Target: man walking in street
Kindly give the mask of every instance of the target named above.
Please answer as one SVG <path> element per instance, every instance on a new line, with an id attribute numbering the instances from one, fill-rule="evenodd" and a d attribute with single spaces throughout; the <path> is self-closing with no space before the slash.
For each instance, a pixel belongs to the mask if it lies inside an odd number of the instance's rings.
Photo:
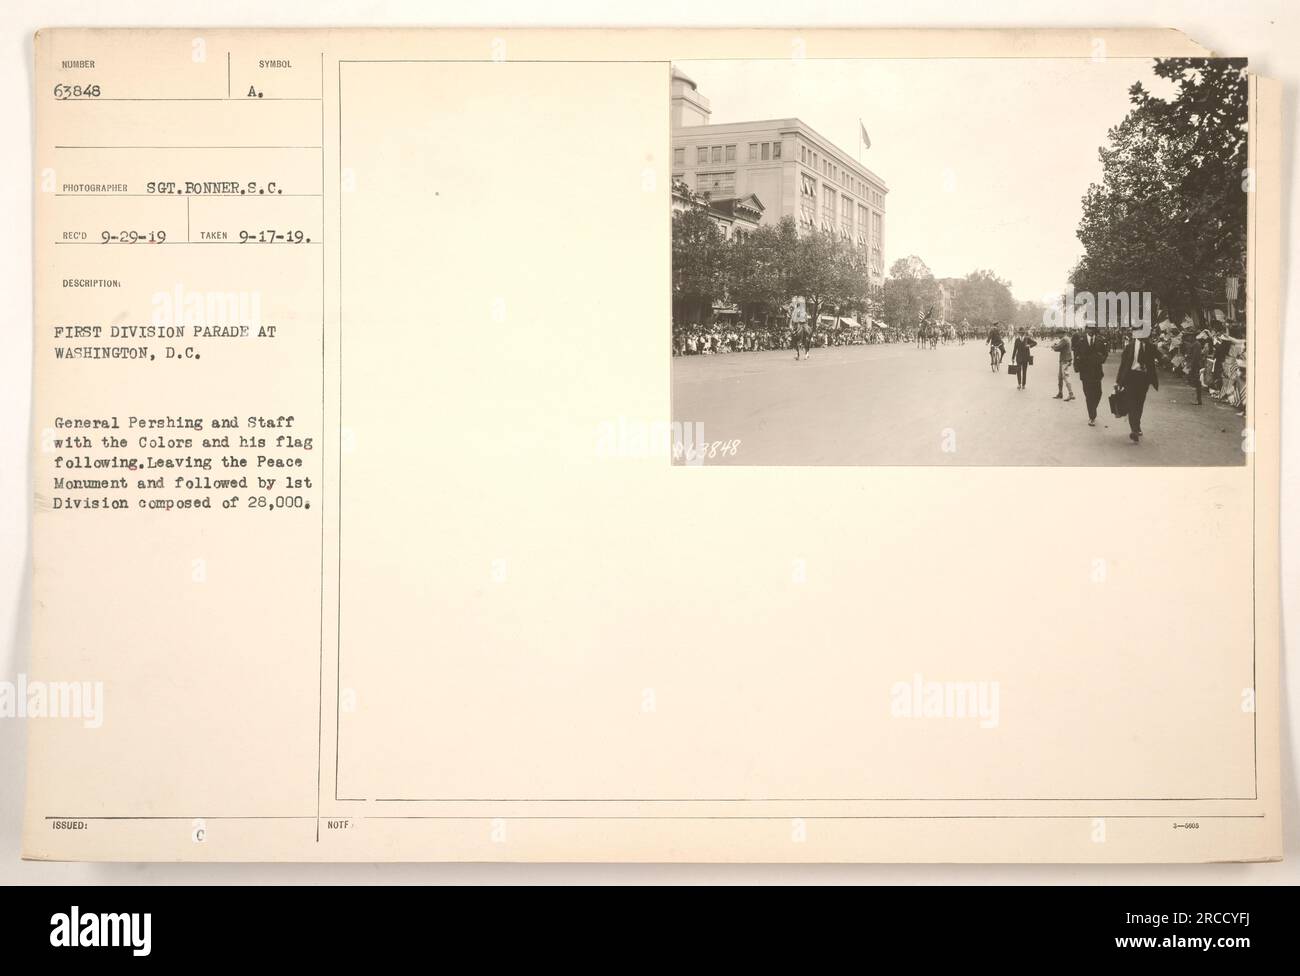
<path id="1" fill-rule="evenodd" d="M 1069 375 L 1073 360 L 1072 339 L 1067 336 L 1061 336 L 1053 344 L 1051 348 L 1058 353 L 1058 392 L 1054 398 L 1063 400 L 1063 391 L 1068 393 L 1068 398 L 1065 398 L 1065 403 L 1074 400 L 1075 396 L 1070 382 Z"/>
<path id="2" fill-rule="evenodd" d="M 1122 391 L 1127 403 L 1131 442 L 1138 443 L 1143 434 L 1141 423 L 1148 388 L 1158 389 L 1158 379 L 1154 347 L 1149 338 L 1141 337 L 1142 328 L 1134 327 L 1132 336 L 1122 351 L 1117 378 L 1117 386 Z"/>
<path id="3" fill-rule="evenodd" d="M 1097 411 L 1102 395 L 1103 366 L 1109 354 L 1107 345 L 1098 334 L 1096 323 L 1089 323 L 1074 355 L 1074 368 L 1079 375 L 1085 398 L 1090 427 L 1096 425 Z"/>
<path id="4" fill-rule="evenodd" d="M 1037 343 L 1030 335 L 1028 330 L 1017 327 L 1013 346 L 1012 363 L 1016 370 L 1019 391 L 1025 391 L 1027 382 L 1027 371 L 1032 362 L 1032 349 Z"/>

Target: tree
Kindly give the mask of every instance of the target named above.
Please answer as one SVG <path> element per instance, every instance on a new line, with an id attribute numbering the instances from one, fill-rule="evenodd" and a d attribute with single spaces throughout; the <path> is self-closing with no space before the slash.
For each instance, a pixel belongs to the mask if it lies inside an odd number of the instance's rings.
<path id="1" fill-rule="evenodd" d="M 895 261 L 885 282 L 883 296 L 882 317 L 895 328 L 912 328 L 927 310 L 937 306 L 940 299 L 939 285 L 928 267 L 921 258 L 913 255 Z"/>
<path id="2" fill-rule="evenodd" d="M 815 323 L 824 306 L 839 300 L 843 282 L 843 272 L 839 250 L 843 246 L 839 240 L 821 231 L 813 231 L 799 237 L 794 251 L 789 284 L 791 294 L 804 297 L 811 323 Z"/>
<path id="3" fill-rule="evenodd" d="M 964 318 L 972 325 L 982 329 L 989 327 L 995 321 L 1013 325 L 1017 316 L 1017 303 L 1010 290 L 1010 283 L 991 270 L 976 270 L 967 275 L 956 284 L 953 316 L 959 321 Z"/>
<path id="4" fill-rule="evenodd" d="M 1016 309 L 1012 317 L 1012 321 L 1016 327 L 1023 329 L 1038 329 L 1043 327 L 1046 319 L 1047 307 L 1045 303 L 1033 301 L 1021 301 L 1016 303 Z"/>
<path id="5" fill-rule="evenodd" d="M 708 210 L 707 200 L 679 184 L 674 187 L 675 195 L 686 202 L 686 207 L 674 214 L 672 242 L 673 312 L 675 321 L 702 321 L 710 317 L 712 302 L 721 298 L 738 305 L 749 321 L 774 315 L 795 296 L 802 296 L 813 319 L 826 310 L 870 310 L 872 297 L 869 256 L 866 249 L 825 233 L 815 232 L 801 235 L 792 217 L 725 239 Z"/>
<path id="6" fill-rule="evenodd" d="M 870 256 L 866 247 L 841 241 L 836 249 L 835 258 L 836 266 L 835 304 L 841 312 L 852 312 L 860 316 L 870 311 L 873 293 L 870 272 Z"/>
<path id="7" fill-rule="evenodd" d="M 745 318 L 752 320 L 773 314 L 795 294 L 791 287 L 791 273 L 798 244 L 798 234 L 794 220 L 788 216 L 776 225 L 764 225 L 746 236 L 730 241 L 727 250 L 727 297 L 740 307 Z"/>
<path id="8" fill-rule="evenodd" d="M 1102 179 L 1088 188 L 1077 233 L 1085 252 L 1070 275 L 1076 290 L 1098 293 L 1121 291 L 1151 292 L 1161 315 L 1176 321 L 1189 313 L 1199 326 L 1206 308 L 1221 300 L 1223 280 L 1229 275 L 1244 277 L 1246 252 L 1247 84 L 1244 59 L 1156 59 L 1154 74 L 1175 83 L 1175 96 L 1166 100 L 1148 93 L 1139 82 L 1130 88 L 1131 111 L 1108 135 L 1108 144 L 1100 149 Z"/>
<path id="9" fill-rule="evenodd" d="M 710 315 L 713 301 L 725 294 L 724 270 L 726 265 L 725 240 L 716 224 L 705 209 L 695 207 L 674 213 L 672 223 L 672 278 L 674 319 L 681 321 L 702 321 Z"/>

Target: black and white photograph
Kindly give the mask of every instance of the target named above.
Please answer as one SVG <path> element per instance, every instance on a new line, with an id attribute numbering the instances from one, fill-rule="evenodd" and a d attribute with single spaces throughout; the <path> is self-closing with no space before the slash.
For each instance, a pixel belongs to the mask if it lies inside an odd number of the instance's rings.
<path id="1" fill-rule="evenodd" d="M 674 63 L 671 76 L 672 230 L 672 413 L 675 463 L 761 465 L 1240 466 L 1250 450 L 1247 217 L 1253 178 L 1248 159 L 1248 89 L 1245 59 L 1111 57 L 1100 40 L 1089 58 L 706 61 Z"/>

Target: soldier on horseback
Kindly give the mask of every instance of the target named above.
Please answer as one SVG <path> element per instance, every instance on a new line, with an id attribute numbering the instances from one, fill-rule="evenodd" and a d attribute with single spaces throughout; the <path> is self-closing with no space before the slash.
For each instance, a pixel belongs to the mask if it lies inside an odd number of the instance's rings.
<path id="1" fill-rule="evenodd" d="M 809 358 L 812 340 L 812 324 L 810 323 L 805 301 L 802 297 L 795 297 L 792 302 L 789 320 L 789 325 L 792 331 L 792 339 L 798 361 L 801 357 L 805 359 Z"/>

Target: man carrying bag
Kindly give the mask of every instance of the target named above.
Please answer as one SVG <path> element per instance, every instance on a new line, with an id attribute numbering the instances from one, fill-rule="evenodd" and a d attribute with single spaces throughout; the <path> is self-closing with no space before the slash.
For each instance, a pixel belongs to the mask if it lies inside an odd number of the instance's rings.
<path id="1" fill-rule="evenodd" d="M 1134 327 L 1130 339 L 1122 351 L 1117 380 L 1117 392 L 1123 393 L 1130 427 L 1130 440 L 1136 444 L 1143 435 L 1141 424 L 1146 396 L 1149 388 L 1158 389 L 1158 378 L 1154 346 L 1148 338 L 1138 335 L 1142 332 L 1149 334 L 1149 329 Z"/>
<path id="2" fill-rule="evenodd" d="M 1027 382 L 1027 371 L 1032 362 L 1032 348 L 1037 344 L 1035 340 L 1031 338 L 1027 330 L 1023 331 L 1017 327 L 1012 356 L 1012 371 L 1017 377 L 1019 391 L 1025 390 Z"/>

